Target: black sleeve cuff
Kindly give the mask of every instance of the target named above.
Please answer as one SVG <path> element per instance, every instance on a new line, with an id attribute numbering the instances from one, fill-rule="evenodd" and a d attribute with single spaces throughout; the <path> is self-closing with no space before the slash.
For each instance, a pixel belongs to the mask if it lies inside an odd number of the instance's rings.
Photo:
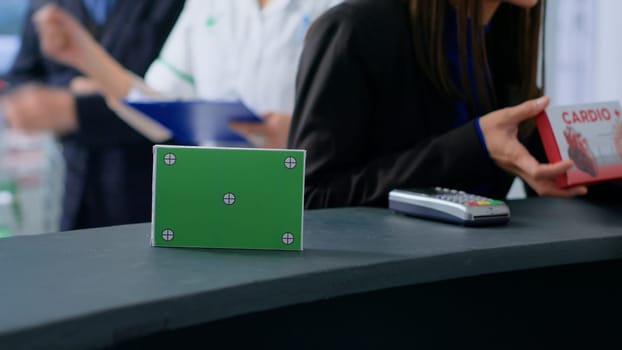
<path id="1" fill-rule="evenodd" d="M 104 98 L 99 95 L 89 95 L 87 96 L 77 96 L 75 99 L 76 112 L 78 120 L 78 130 L 73 134 L 67 136 L 67 138 L 77 139 L 82 143 L 86 145 L 96 147 L 142 144 L 151 143 L 148 139 L 133 129 L 117 116 L 108 106 Z"/>

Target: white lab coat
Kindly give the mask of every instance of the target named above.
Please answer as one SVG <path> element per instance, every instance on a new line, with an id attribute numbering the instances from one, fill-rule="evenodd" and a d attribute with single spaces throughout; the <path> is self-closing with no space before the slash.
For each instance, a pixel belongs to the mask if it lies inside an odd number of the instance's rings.
<path id="1" fill-rule="evenodd" d="M 166 96 L 189 99 L 196 98 L 215 100 L 241 101 L 258 114 L 273 112 L 292 114 L 294 106 L 296 74 L 306 32 L 312 22 L 329 8 L 342 0 L 273 0 L 261 10 L 257 0 L 188 0 L 158 59 L 152 64 L 145 77 L 147 85 Z"/>

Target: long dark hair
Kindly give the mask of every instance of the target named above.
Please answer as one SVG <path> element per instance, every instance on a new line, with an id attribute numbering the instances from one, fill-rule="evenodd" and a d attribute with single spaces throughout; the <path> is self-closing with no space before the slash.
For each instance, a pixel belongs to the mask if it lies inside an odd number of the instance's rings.
<path id="1" fill-rule="evenodd" d="M 447 0 L 409 0 L 413 35 L 418 63 L 437 90 L 453 100 L 464 100 L 472 113 L 486 113 L 494 109 L 498 99 L 498 94 L 502 94 L 505 100 L 515 99 L 521 101 L 539 96 L 540 92 L 538 85 L 539 59 L 544 56 L 539 54 L 540 40 L 544 14 L 544 0 L 539 1 L 537 5 L 529 9 L 524 9 L 505 3 L 501 3 L 495 14 L 492 26 L 488 34 L 484 33 L 482 25 L 482 0 L 457 0 L 455 7 L 460 63 L 460 75 L 462 90 L 452 84 L 447 54 L 445 48 L 445 24 L 447 20 L 447 6 L 451 6 Z M 473 64 L 476 92 L 469 88 L 467 64 L 467 43 L 469 39 L 472 44 L 471 58 Z M 491 66 L 487 58 L 491 56 L 495 63 L 494 81 L 503 83 L 507 86 L 494 86 L 492 81 Z M 508 96 L 507 88 L 512 88 L 512 96 Z"/>

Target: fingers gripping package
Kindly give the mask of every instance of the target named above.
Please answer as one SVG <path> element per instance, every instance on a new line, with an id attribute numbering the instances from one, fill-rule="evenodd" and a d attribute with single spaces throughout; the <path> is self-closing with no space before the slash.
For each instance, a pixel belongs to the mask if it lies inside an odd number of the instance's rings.
<path id="1" fill-rule="evenodd" d="M 555 181 L 560 188 L 611 180 L 622 178 L 622 110 L 618 101 L 601 103 L 551 107 L 536 118 L 536 122 L 548 160 L 552 163 L 564 160 L 572 160 L 576 165 Z"/>

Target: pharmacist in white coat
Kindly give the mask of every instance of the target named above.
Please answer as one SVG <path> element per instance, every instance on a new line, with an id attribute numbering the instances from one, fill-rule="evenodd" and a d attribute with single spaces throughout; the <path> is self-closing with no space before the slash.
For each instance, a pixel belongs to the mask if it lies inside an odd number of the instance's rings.
<path id="1" fill-rule="evenodd" d="M 295 79 L 299 58 L 302 52 L 306 31 L 314 20 L 341 0 L 188 0 L 158 59 L 152 64 L 145 77 L 144 83 L 140 81 L 108 55 L 73 18 L 56 6 L 49 5 L 41 9 L 34 19 L 41 36 L 41 45 L 43 52 L 52 58 L 81 70 L 90 80 L 81 89 L 97 88 L 113 100 L 144 94 L 159 94 L 169 97 L 241 101 L 265 119 L 262 125 L 238 123 L 232 126 L 259 146 L 268 147 L 285 147 L 292 112 L 294 107 Z"/>

